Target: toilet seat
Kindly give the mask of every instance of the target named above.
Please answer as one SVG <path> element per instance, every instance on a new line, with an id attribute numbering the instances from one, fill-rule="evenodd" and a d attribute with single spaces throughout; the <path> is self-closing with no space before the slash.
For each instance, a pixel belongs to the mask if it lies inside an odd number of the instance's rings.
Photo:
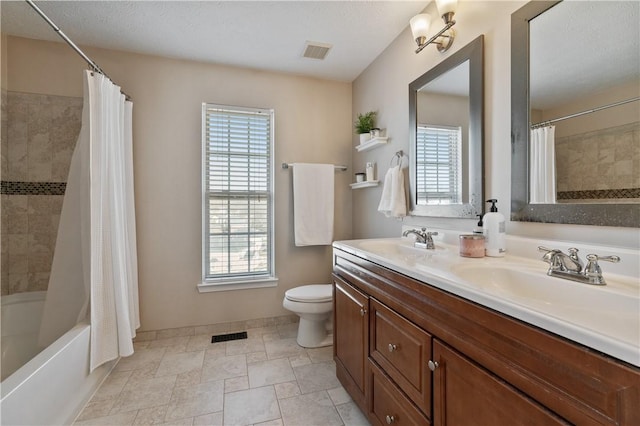
<path id="1" fill-rule="evenodd" d="M 317 303 L 332 302 L 332 284 L 323 284 L 321 285 L 308 285 L 297 287 L 290 289 L 285 292 L 285 298 L 293 302 L 306 303 Z"/>

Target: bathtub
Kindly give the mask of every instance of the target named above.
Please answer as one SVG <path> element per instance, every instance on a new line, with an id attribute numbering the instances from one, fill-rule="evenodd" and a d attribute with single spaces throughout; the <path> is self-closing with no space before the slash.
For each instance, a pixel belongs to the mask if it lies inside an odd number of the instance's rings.
<path id="1" fill-rule="evenodd" d="M 12 369 L 16 370 L 1 382 L 0 421 L 1 425 L 58 425 L 71 424 L 114 365 L 116 361 L 102 365 L 89 374 L 89 350 L 90 328 L 89 324 L 78 324 L 48 347 L 39 352 L 37 345 L 37 339 L 46 292 L 31 292 L 2 297 L 2 355 L 3 373 Z M 20 358 L 29 360 L 21 366 Z M 7 364 L 5 368 L 5 354 Z"/>

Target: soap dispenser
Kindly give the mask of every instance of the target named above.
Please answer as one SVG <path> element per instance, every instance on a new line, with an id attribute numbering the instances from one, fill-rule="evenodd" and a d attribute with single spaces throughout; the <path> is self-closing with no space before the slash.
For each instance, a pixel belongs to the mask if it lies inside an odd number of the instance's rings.
<path id="1" fill-rule="evenodd" d="M 477 214 L 478 220 L 477 225 L 473 230 L 473 234 L 478 234 L 482 235 L 484 233 L 483 228 L 483 221 L 482 216 L 481 214 Z"/>
<path id="2" fill-rule="evenodd" d="M 501 257 L 505 255 L 506 251 L 505 217 L 496 208 L 497 199 L 490 199 L 485 202 L 492 204 L 489 212 L 484 215 L 483 220 L 483 232 L 485 239 L 485 255 L 492 257 Z"/>

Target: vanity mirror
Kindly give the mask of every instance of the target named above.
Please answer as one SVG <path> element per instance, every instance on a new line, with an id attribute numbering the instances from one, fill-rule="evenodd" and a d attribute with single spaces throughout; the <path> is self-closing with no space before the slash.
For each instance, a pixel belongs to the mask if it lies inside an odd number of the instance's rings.
<path id="1" fill-rule="evenodd" d="M 482 214 L 483 202 L 483 118 L 484 93 L 483 80 L 483 35 L 473 41 L 409 84 L 410 166 L 410 193 L 411 215 L 465 218 L 474 218 L 478 214 Z"/>
<path id="2" fill-rule="evenodd" d="M 511 219 L 517 221 L 634 227 L 640 227 L 640 36 L 640 2 L 582 2 L 532 1 L 514 13 L 511 20 L 512 142 L 512 182 Z M 616 28 L 615 41 L 610 38 L 610 28 Z"/>

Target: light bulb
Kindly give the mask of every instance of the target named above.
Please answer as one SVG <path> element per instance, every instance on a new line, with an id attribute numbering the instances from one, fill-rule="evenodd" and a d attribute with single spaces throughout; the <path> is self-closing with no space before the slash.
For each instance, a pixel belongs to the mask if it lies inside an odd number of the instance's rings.
<path id="1" fill-rule="evenodd" d="M 421 39 L 425 40 L 428 36 L 431 20 L 430 14 L 419 14 L 410 19 L 410 26 L 412 31 L 413 37 L 416 41 Z M 419 45 L 422 42 L 418 42 Z"/>

